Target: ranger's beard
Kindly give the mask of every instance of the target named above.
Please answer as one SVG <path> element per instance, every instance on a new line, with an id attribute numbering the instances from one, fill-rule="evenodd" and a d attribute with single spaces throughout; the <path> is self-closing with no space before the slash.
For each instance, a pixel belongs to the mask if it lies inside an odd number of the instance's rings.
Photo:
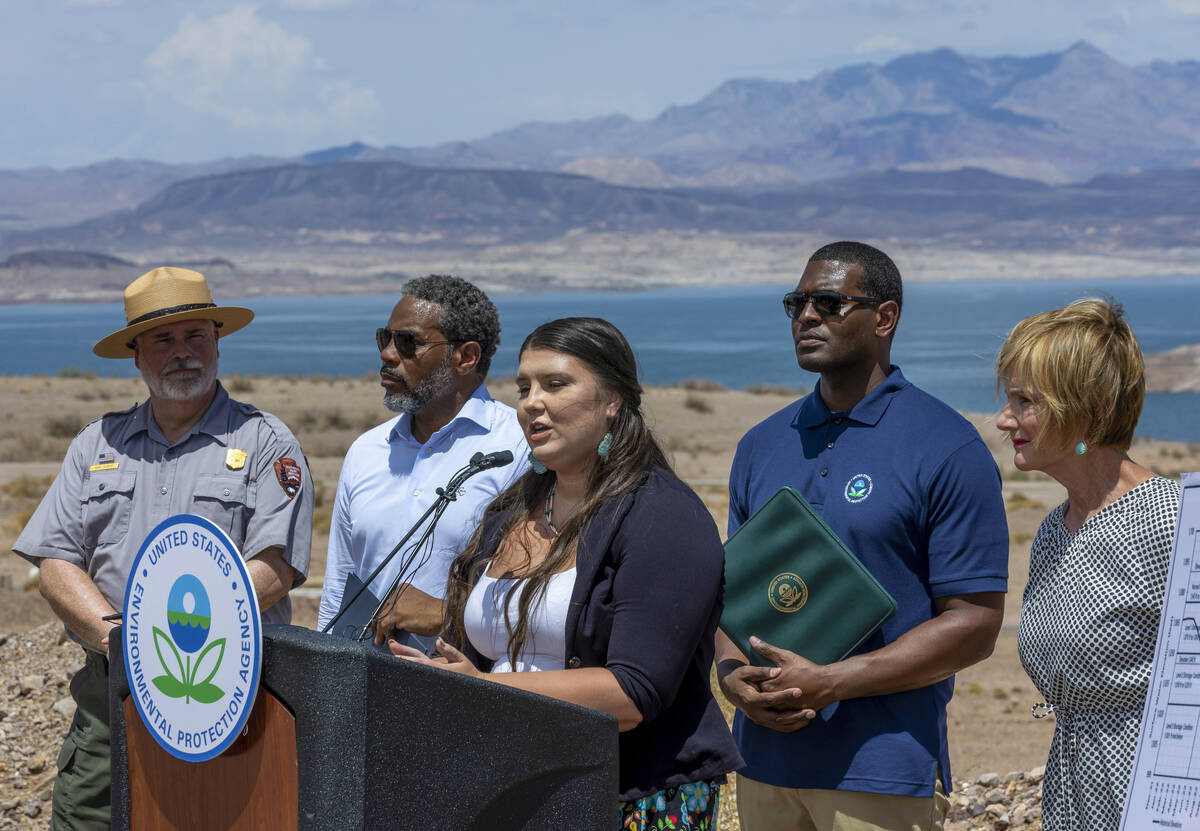
<path id="1" fill-rule="evenodd" d="M 160 374 L 155 376 L 143 365 L 140 369 L 144 381 L 154 397 L 169 400 L 186 400 L 200 396 L 209 390 L 217 378 L 217 367 L 215 359 L 207 366 L 197 359 L 189 358 L 173 361 L 164 366 Z M 171 374 L 180 370 L 198 370 L 200 375 L 188 378 L 176 378 Z"/>

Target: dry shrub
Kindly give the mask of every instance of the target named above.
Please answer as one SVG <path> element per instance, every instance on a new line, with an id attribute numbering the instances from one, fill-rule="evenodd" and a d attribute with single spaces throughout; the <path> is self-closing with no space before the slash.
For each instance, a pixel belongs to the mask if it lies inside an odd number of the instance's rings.
<path id="1" fill-rule="evenodd" d="M 325 412 L 308 409 L 302 411 L 291 420 L 296 429 L 308 432 L 324 429 L 329 430 L 345 430 L 358 429 L 361 423 L 367 423 L 369 418 L 369 426 L 373 427 L 379 422 L 372 417 L 364 417 L 357 423 L 346 415 L 338 408 Z"/>
<path id="2" fill-rule="evenodd" d="M 25 528 L 37 508 L 29 508 L 18 512 L 8 519 L 4 526 L 5 532 L 15 536 L 19 534 Z"/>
<path id="3" fill-rule="evenodd" d="M 84 426 L 84 422 L 77 414 L 65 413 L 60 415 L 47 418 L 44 422 L 45 433 L 52 437 L 60 439 L 70 439 L 75 437 Z"/>
<path id="4" fill-rule="evenodd" d="M 327 489 L 323 481 L 315 477 L 311 477 L 314 494 L 314 507 L 319 508 L 325 505 Z"/>
<path id="5" fill-rule="evenodd" d="M 323 534 L 328 534 L 331 528 L 332 512 L 332 507 L 321 507 L 314 510 L 313 521 L 313 529 L 314 533 Z"/>
<path id="6" fill-rule="evenodd" d="M 1158 464 L 1151 464 L 1147 466 L 1156 474 L 1165 478 L 1179 480 L 1181 479 L 1184 473 L 1197 472 L 1198 465 L 1174 466 L 1168 467 L 1158 462 Z"/>
<path id="7" fill-rule="evenodd" d="M 810 391 L 806 388 L 799 386 L 794 387 L 785 385 L 771 385 L 764 383 L 759 383 L 745 387 L 745 392 L 756 395 L 774 395 L 799 396 L 807 394 Z"/>
<path id="8" fill-rule="evenodd" d="M 705 398 L 690 392 L 685 399 L 684 404 L 685 408 L 703 414 L 711 413 L 713 410 L 712 406 Z"/>
<path id="9" fill-rule="evenodd" d="M 256 386 L 253 379 L 245 376 L 235 375 L 227 379 L 226 384 L 231 392 L 240 393 L 254 392 Z"/>
<path id="10" fill-rule="evenodd" d="M 1002 479 L 1015 482 L 1048 482 L 1052 481 L 1048 475 L 1038 471 L 1022 471 L 1015 468 L 1007 471 L 1002 471 Z"/>
<path id="11" fill-rule="evenodd" d="M 373 428 L 391 418 L 394 414 L 389 413 L 384 415 L 374 412 L 363 412 L 360 417 L 358 427 L 360 431 L 365 431 Z"/>
<path id="12" fill-rule="evenodd" d="M 1014 511 L 1024 509 L 1032 509 L 1042 511 L 1046 509 L 1045 503 L 1032 498 L 1020 491 L 1016 491 L 1011 494 L 1006 503 L 1007 510 Z"/>
<path id="13" fill-rule="evenodd" d="M 52 440 L 40 435 L 35 435 L 27 439 L 8 435 L 0 437 L 0 462 L 10 463 L 14 462 L 49 461 L 61 460 L 64 447 L 62 441 Z"/>
<path id="14" fill-rule="evenodd" d="M 303 443 L 306 456 L 310 458 L 337 458 L 344 457 L 349 447 L 351 440 L 334 436 L 328 437 L 322 436 L 314 439 L 306 439 Z"/>
<path id="15" fill-rule="evenodd" d="M 38 477 L 34 476 L 22 475 L 0 485 L 0 491 L 9 497 L 16 499 L 28 499 L 41 500 L 53 481 L 54 475 L 49 475 Z"/>
<path id="16" fill-rule="evenodd" d="M 353 425 L 342 413 L 340 409 L 336 409 L 326 414 L 325 419 L 327 429 L 342 430 L 350 429 Z"/>
<path id="17" fill-rule="evenodd" d="M 703 378 L 690 378 L 681 383 L 682 388 L 689 391 L 712 392 L 726 391 L 728 387 L 714 380 Z"/>

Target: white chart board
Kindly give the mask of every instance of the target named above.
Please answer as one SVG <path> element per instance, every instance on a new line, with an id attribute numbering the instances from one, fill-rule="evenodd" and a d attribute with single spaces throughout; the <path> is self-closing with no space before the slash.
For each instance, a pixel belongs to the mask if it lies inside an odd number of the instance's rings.
<path id="1" fill-rule="evenodd" d="M 1200 473 L 1190 473 L 1182 477 L 1182 499 L 1168 577 L 1163 613 L 1160 621 L 1154 665 L 1144 712 L 1132 777 L 1121 823 L 1121 831 L 1161 831 L 1165 829 L 1200 829 Z"/>

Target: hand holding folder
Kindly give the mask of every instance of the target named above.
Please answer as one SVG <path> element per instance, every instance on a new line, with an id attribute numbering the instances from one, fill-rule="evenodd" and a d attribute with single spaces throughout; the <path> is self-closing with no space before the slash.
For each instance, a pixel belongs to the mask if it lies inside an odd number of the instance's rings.
<path id="1" fill-rule="evenodd" d="M 729 538 L 725 545 L 725 577 L 724 610 L 719 626 L 755 666 L 765 666 L 771 663 L 749 645 L 751 635 L 800 655 L 817 664 L 830 664 L 846 658 L 896 610 L 895 601 L 795 489 L 786 486 L 775 494 Z"/>

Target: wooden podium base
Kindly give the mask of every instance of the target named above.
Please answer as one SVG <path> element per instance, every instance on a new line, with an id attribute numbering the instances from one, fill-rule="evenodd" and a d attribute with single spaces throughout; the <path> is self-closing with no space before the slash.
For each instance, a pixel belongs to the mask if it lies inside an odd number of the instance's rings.
<path id="1" fill-rule="evenodd" d="M 161 748 L 145 727 L 130 696 L 123 701 L 130 789 L 129 815 L 131 831 L 194 831 L 198 829 L 279 829 L 289 831 L 298 827 L 299 798 L 295 718 L 275 696 L 261 686 L 244 732 L 221 756 L 195 764 L 177 759 Z"/>

